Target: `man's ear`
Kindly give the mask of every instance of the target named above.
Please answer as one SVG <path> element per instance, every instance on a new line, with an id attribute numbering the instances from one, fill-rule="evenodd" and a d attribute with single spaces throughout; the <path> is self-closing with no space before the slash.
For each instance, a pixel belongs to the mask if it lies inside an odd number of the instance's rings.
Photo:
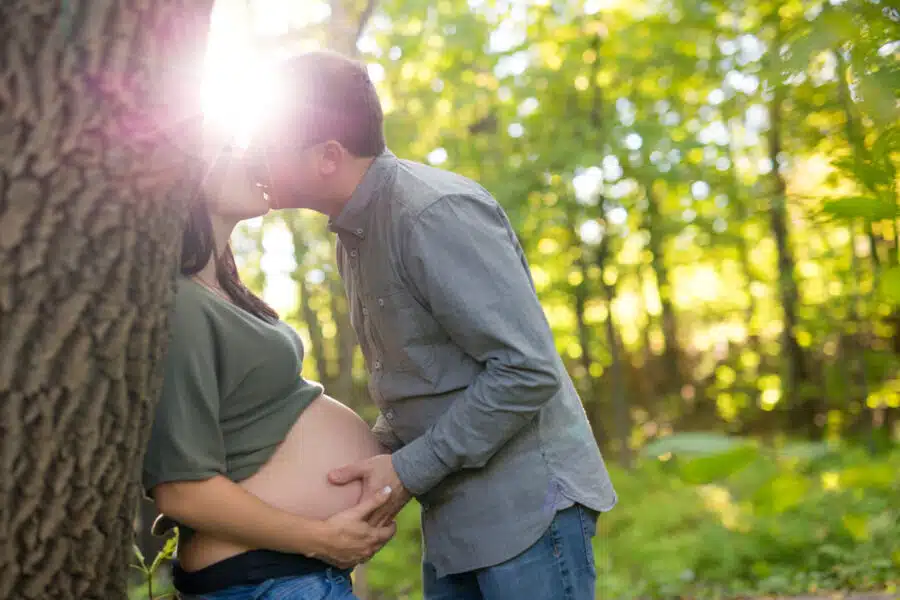
<path id="1" fill-rule="evenodd" d="M 334 140 L 325 141 L 321 146 L 319 156 L 319 167 L 320 175 L 325 176 L 329 176 L 334 175 L 338 171 L 346 156 L 346 149 L 338 142 Z"/>

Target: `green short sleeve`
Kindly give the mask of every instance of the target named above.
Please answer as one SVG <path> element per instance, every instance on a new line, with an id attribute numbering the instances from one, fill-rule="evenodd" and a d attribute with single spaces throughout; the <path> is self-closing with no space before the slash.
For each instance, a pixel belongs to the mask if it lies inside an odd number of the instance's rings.
<path id="1" fill-rule="evenodd" d="M 207 479 L 226 472 L 226 454 L 219 418 L 220 391 L 217 378 L 216 343 L 214 330 L 203 305 L 192 290 L 179 286 L 170 323 L 171 338 L 164 362 L 164 379 L 144 460 L 142 480 L 144 490 L 149 496 L 158 484 L 176 481 L 194 481 Z"/>

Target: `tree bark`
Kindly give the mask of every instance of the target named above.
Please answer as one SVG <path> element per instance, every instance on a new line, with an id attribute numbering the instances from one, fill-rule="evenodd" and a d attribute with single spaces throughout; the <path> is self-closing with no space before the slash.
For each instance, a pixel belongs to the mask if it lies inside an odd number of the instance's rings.
<path id="1" fill-rule="evenodd" d="M 804 353 L 796 338 L 796 331 L 798 323 L 797 310 L 799 300 L 795 274 L 795 264 L 790 244 L 787 220 L 786 195 L 787 187 L 779 160 L 782 153 L 782 119 L 785 88 L 781 81 L 773 81 L 773 96 L 769 106 L 768 152 L 771 165 L 772 192 L 769 209 L 770 228 L 776 245 L 777 256 L 778 287 L 783 313 L 782 347 L 786 370 L 784 389 L 792 427 L 803 429 L 814 425 L 814 418 L 800 395 L 800 385 L 807 377 Z M 779 18 L 776 13 L 774 25 L 773 55 L 777 55 L 777 50 L 782 43 L 783 35 Z M 775 78 L 781 77 L 778 69 L 772 69 Z M 779 56 L 773 56 L 772 60 L 779 61 Z"/>
<path id="2" fill-rule="evenodd" d="M 167 310 L 172 294 L 183 215 L 200 175 L 199 162 L 187 154 L 199 150 L 199 129 L 179 120 L 198 115 L 199 97 L 186 92 L 200 66 L 213 0 L 158 0 L 154 2 L 89 0 L 43 3 L 30 0 L 0 2 L 0 333 L 0 572 L 0 597 L 12 599 L 124 599 L 139 494 L 138 473 L 161 380 L 158 365 L 167 345 Z"/>

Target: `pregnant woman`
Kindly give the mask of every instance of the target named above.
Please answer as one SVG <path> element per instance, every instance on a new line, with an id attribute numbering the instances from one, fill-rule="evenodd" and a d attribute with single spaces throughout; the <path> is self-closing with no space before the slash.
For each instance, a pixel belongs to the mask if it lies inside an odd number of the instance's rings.
<path id="1" fill-rule="evenodd" d="M 204 188 L 205 201 L 193 205 L 185 232 L 162 391 L 143 466 L 143 486 L 162 514 L 179 525 L 178 559 L 174 569 L 175 586 L 186 599 L 249 599 L 344 600 L 353 598 L 348 569 L 370 558 L 393 535 L 395 526 L 374 527 L 365 519 L 388 498 L 389 490 L 363 499 L 361 485 L 333 486 L 326 477 L 330 470 L 383 452 L 365 423 L 350 409 L 323 394 L 322 387 L 299 376 L 304 351 L 298 336 L 275 312 L 241 283 L 227 239 L 237 222 L 264 214 L 270 209 L 264 194 L 252 184 L 236 159 L 220 159 Z"/>

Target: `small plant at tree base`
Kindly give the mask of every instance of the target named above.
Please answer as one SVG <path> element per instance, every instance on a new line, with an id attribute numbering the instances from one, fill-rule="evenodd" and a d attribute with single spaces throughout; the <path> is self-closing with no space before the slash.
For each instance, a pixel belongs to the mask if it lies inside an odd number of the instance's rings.
<path id="1" fill-rule="evenodd" d="M 178 598 L 174 591 L 155 596 L 153 589 L 153 583 L 160 566 L 165 562 L 174 559 L 178 543 L 178 531 L 176 527 L 174 534 L 167 540 L 162 549 L 157 555 L 148 567 L 144 556 L 137 544 L 133 544 L 133 550 L 137 563 L 129 565 L 139 571 L 146 582 L 148 600 L 160 600 Z"/>

